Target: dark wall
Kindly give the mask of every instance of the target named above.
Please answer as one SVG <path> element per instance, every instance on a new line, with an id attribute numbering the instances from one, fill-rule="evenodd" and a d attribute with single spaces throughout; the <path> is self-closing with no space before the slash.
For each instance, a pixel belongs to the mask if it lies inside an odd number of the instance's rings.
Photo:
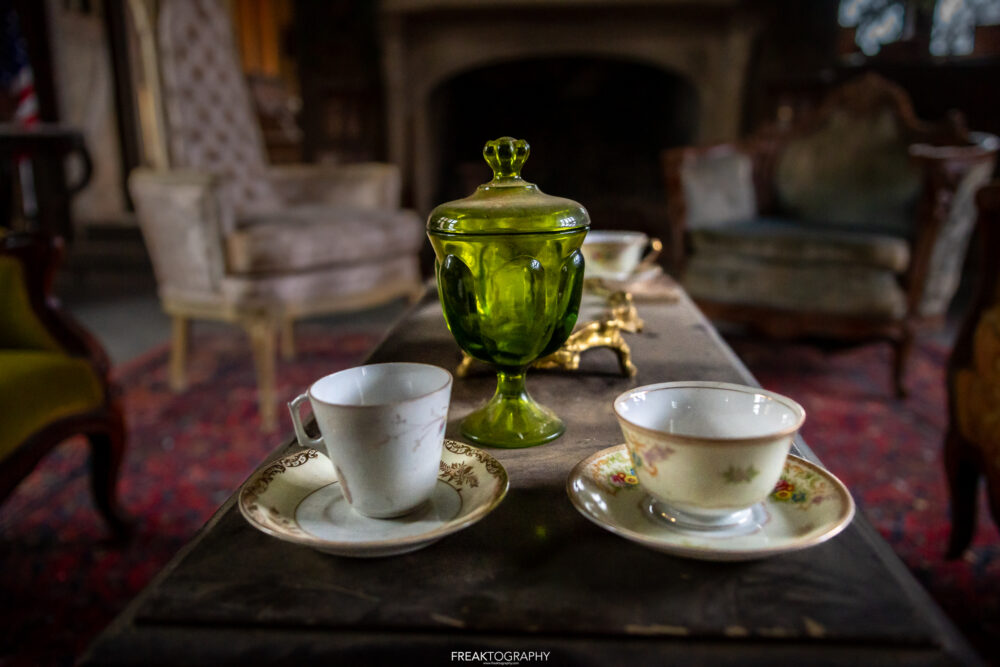
<path id="1" fill-rule="evenodd" d="M 972 128 L 1000 133 L 1000 59 L 959 59 L 902 63 L 885 57 L 869 59 L 860 64 L 845 65 L 837 51 L 849 34 L 837 24 L 839 0 L 754 0 L 750 3 L 762 25 L 747 77 L 743 115 L 744 133 L 775 119 L 777 108 L 792 99 L 808 104 L 818 100 L 831 85 L 867 70 L 874 70 L 901 84 L 910 94 L 919 115 L 928 120 L 941 119 L 949 109 L 961 109 Z M 377 28 L 377 3 L 369 0 L 297 0 L 292 49 L 297 55 L 303 98 L 302 124 L 305 134 L 306 159 L 313 160 L 332 153 L 343 159 L 385 159 L 384 108 Z"/>
<path id="2" fill-rule="evenodd" d="M 831 86 L 868 71 L 874 71 L 899 84 L 909 93 L 918 116 L 929 121 L 941 120 L 949 111 L 957 109 L 964 114 L 971 129 L 1000 133 L 1000 58 L 974 58 L 934 59 L 923 49 L 888 49 L 872 58 L 857 56 L 845 58 L 838 52 L 851 44 L 852 32 L 839 27 L 837 20 L 839 0 L 761 0 L 760 5 L 764 24 L 748 77 L 747 103 L 744 112 L 744 129 L 749 132 L 763 123 L 775 120 L 777 107 L 783 103 L 815 104 Z"/>
<path id="3" fill-rule="evenodd" d="M 304 135 L 304 156 L 307 162 L 332 157 L 345 161 L 385 159 L 383 91 L 377 35 L 377 2 L 370 0 L 296 0 L 291 49 L 296 55 L 303 104 L 301 122 Z"/>
<path id="4" fill-rule="evenodd" d="M 659 153 L 665 147 L 689 144 L 697 134 L 698 98 L 690 82 L 652 66 L 630 61 L 589 57 L 562 57 L 520 61 L 481 68 L 455 77 L 436 90 L 432 98 L 431 113 L 436 122 L 435 142 L 441 162 L 436 199 L 443 200 L 467 195 L 473 186 L 489 179 L 490 173 L 480 153 L 484 141 L 499 133 L 529 140 L 533 149 L 524 175 L 553 193 L 574 198 L 596 197 L 595 185 L 605 194 L 621 199 L 652 197 L 655 202 L 660 200 Z"/>
<path id="5" fill-rule="evenodd" d="M 815 96 L 832 80 L 832 70 L 837 61 L 837 41 L 839 34 L 837 18 L 839 0 L 760 0 L 755 4 L 759 8 L 762 27 L 747 78 L 746 104 L 744 110 L 744 131 L 748 132 L 766 122 L 773 120 L 776 109 L 784 94 Z"/>

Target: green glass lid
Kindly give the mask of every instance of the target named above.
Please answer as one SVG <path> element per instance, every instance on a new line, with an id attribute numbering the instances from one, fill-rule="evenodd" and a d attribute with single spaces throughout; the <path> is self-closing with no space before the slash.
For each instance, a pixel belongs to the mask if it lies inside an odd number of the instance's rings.
<path id="1" fill-rule="evenodd" d="M 530 152 L 527 141 L 503 137 L 486 143 L 482 153 L 495 174 L 493 180 L 480 186 L 468 197 L 439 205 L 429 215 L 427 225 L 428 232 L 459 234 L 475 234 L 559 232 L 588 228 L 590 224 L 589 214 L 583 206 L 572 200 L 545 194 L 537 186 L 522 179 L 520 171 Z"/>

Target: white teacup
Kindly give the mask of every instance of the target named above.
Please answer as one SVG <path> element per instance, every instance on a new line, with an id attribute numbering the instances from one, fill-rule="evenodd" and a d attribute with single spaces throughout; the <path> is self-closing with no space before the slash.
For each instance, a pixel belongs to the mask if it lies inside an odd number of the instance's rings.
<path id="1" fill-rule="evenodd" d="M 805 410 L 793 400 L 766 390 L 729 383 L 682 381 L 656 384 L 635 388 L 616 397 L 614 407 L 639 483 L 652 499 L 647 508 L 654 515 L 680 527 L 695 529 L 730 529 L 753 524 L 757 507 L 774 488 L 779 479 L 794 436 L 805 420 Z"/>
<path id="2" fill-rule="evenodd" d="M 645 268 L 652 268 L 662 248 L 662 243 L 657 239 L 650 239 L 646 234 L 637 231 L 591 230 L 587 235 L 581 248 L 585 261 L 586 277 L 621 281 L 626 280 Z M 647 246 L 651 246 L 651 252 L 643 258 L 643 253 Z"/>
<path id="3" fill-rule="evenodd" d="M 382 363 L 352 368 L 325 376 L 311 385 L 308 391 L 288 403 L 299 444 L 306 447 L 323 447 L 332 461 L 345 498 L 358 513 L 375 518 L 390 518 L 404 515 L 418 508 L 430 498 L 437 482 L 452 384 L 452 375 L 440 367 L 418 363 Z M 299 412 L 301 404 L 308 398 L 321 434 L 320 438 L 312 439 L 304 431 Z"/>

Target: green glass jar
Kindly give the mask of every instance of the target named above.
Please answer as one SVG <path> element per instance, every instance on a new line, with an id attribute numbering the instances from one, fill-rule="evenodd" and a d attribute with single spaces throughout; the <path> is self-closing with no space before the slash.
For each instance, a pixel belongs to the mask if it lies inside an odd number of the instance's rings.
<path id="1" fill-rule="evenodd" d="M 521 168 L 529 154 L 528 142 L 505 137 L 487 143 L 482 153 L 494 172 L 493 180 L 478 187 L 471 196 L 437 206 L 428 217 L 427 232 L 435 251 L 438 292 L 447 324 L 461 348 L 473 358 L 493 365 L 499 378 L 494 398 L 463 420 L 462 435 L 475 442 L 498 447 L 528 447 L 551 441 L 564 433 L 565 425 L 552 411 L 536 403 L 525 390 L 525 376 L 528 366 L 536 359 L 556 351 L 563 344 L 576 322 L 583 287 L 584 259 L 579 249 L 589 228 L 590 218 L 584 207 L 571 200 L 547 195 L 520 177 Z"/>

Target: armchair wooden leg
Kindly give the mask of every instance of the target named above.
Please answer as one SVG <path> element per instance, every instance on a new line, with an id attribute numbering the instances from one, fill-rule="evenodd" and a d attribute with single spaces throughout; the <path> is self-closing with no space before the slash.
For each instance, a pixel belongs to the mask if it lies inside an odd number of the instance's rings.
<path id="1" fill-rule="evenodd" d="M 914 336 L 913 331 L 905 328 L 900 337 L 893 341 L 894 354 L 893 363 L 893 386 L 895 394 L 898 398 L 905 398 L 907 394 L 905 383 L 905 368 L 911 354 L 914 343 Z"/>
<path id="2" fill-rule="evenodd" d="M 280 350 L 282 357 L 285 361 L 290 361 L 294 359 L 296 353 L 294 335 L 294 320 L 291 318 L 283 318 L 280 339 Z"/>
<path id="3" fill-rule="evenodd" d="M 116 404 L 112 406 L 108 427 L 104 430 L 87 434 L 91 452 L 90 464 L 91 470 L 91 488 L 96 507 L 106 520 L 117 537 L 124 538 L 131 532 L 131 527 L 118 503 L 117 489 L 120 469 L 125 450 L 126 438 L 125 425 L 120 406 Z"/>
<path id="4" fill-rule="evenodd" d="M 257 378 L 258 390 L 258 405 L 262 430 L 266 432 L 274 431 L 276 424 L 275 365 L 277 331 L 278 327 L 276 322 L 270 319 L 263 318 L 251 320 L 245 325 L 250 336 Z"/>
<path id="5" fill-rule="evenodd" d="M 188 318 L 175 315 L 172 320 L 171 354 L 169 368 L 169 384 L 171 389 L 176 392 L 183 391 L 186 387 L 186 377 L 185 370 L 187 351 L 189 342 L 190 322 Z"/>
<path id="6" fill-rule="evenodd" d="M 977 496 L 979 485 L 980 472 L 973 449 L 958 432 L 954 425 L 949 425 L 944 444 L 944 461 L 948 486 L 950 503 L 951 531 L 946 557 L 951 559 L 960 557 L 972 541 L 977 520 Z"/>

